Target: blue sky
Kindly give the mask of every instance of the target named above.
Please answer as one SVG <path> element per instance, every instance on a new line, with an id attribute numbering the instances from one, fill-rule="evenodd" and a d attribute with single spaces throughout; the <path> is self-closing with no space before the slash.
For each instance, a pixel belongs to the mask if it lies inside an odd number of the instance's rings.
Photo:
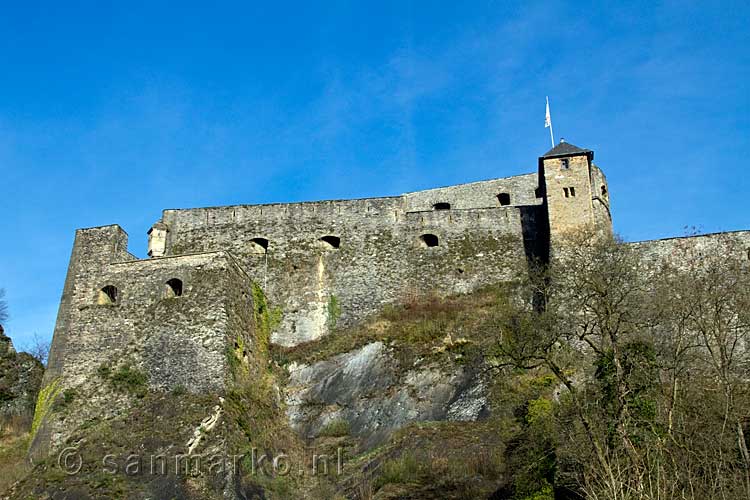
<path id="1" fill-rule="evenodd" d="M 121 2 L 119 7 L 101 5 L 109 2 L 20 2 L 4 5 L 0 21 L 0 287 L 5 287 L 12 319 L 5 326 L 20 348 L 34 335 L 51 337 L 75 228 L 118 223 L 130 234 L 130 252 L 145 257 L 146 231 L 165 208 L 391 195 L 418 189 L 535 171 L 536 158 L 550 148 L 548 132 L 543 126 L 545 95 L 550 96 L 556 135 L 596 151 L 596 161 L 608 174 L 616 230 L 628 241 L 679 235 L 690 225 L 707 232 L 750 228 L 745 200 L 750 184 L 745 170 L 750 151 L 750 39 L 748 2 L 629 2 L 625 5 L 596 2 L 400 2 L 212 3 Z"/>

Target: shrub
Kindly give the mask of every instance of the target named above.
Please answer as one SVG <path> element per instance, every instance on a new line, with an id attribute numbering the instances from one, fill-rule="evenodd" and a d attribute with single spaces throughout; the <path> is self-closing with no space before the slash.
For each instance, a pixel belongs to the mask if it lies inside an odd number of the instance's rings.
<path id="1" fill-rule="evenodd" d="M 350 425 L 348 421 L 343 419 L 337 419 L 333 420 L 323 427 L 319 433 L 319 436 L 338 437 L 345 436 L 350 434 Z"/>
<path id="2" fill-rule="evenodd" d="M 147 393 L 148 380 L 148 376 L 143 372 L 127 364 L 120 367 L 114 371 L 108 364 L 104 363 L 98 368 L 97 373 L 100 377 L 110 382 L 113 387 L 117 390 L 129 392 L 139 397 L 143 397 Z"/>
<path id="3" fill-rule="evenodd" d="M 376 490 L 387 484 L 406 484 L 419 482 L 420 477 L 423 475 L 424 464 L 420 464 L 417 458 L 411 453 L 404 453 L 399 458 L 386 461 L 383 465 L 382 470 L 382 474 L 377 478 L 376 485 Z"/>

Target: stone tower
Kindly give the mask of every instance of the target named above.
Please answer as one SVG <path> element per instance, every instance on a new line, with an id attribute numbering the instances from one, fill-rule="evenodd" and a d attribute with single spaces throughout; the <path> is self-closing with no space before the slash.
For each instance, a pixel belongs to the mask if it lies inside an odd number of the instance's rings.
<path id="1" fill-rule="evenodd" d="M 611 236 L 612 232 L 612 224 L 609 205 L 609 196 L 606 178 L 602 172 L 593 162 L 594 152 L 563 141 L 539 158 L 539 172 L 540 188 L 547 211 L 549 226 L 550 248 L 552 254 L 566 234 L 576 231 L 589 230 Z"/>

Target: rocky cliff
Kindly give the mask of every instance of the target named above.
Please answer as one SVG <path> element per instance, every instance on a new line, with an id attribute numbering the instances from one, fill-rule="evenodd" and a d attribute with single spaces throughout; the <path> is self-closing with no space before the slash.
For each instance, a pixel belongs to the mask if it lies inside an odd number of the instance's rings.
<path id="1" fill-rule="evenodd" d="M 43 366 L 39 361 L 29 354 L 24 352 L 19 353 L 15 350 L 11 339 L 5 335 L 2 326 L 0 326 L 0 422 L 16 418 L 30 417 L 33 412 L 43 373 Z"/>

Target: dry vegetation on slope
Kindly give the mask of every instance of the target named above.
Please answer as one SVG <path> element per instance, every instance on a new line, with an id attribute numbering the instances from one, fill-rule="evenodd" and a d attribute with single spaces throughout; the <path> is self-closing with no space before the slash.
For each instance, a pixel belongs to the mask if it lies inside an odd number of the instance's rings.
<path id="1" fill-rule="evenodd" d="M 358 329 L 338 330 L 318 341 L 290 349 L 272 348 L 271 362 L 259 365 L 263 383 L 253 384 L 244 378 L 247 368 L 239 367 L 226 423 L 217 437 L 246 452 L 253 444 L 309 461 L 311 451 L 334 456 L 339 448 L 346 454 L 341 475 L 332 463 L 328 474 L 242 476 L 229 485 L 239 498 L 338 498 L 379 499 L 478 498 L 538 500 L 589 498 L 630 500 L 730 498 L 750 498 L 750 458 L 748 451 L 750 392 L 750 278 L 745 251 L 727 239 L 716 253 L 698 251 L 688 245 L 676 248 L 666 260 L 645 260 L 635 246 L 580 239 L 548 269 L 527 279 L 456 297 L 417 297 L 383 311 Z M 444 373 L 467 369 L 486 377 L 487 410 L 478 421 L 410 421 L 373 447 L 348 419 L 334 419 L 313 435 L 298 435 L 286 424 L 283 393 L 291 377 L 284 367 L 325 362 L 377 342 L 386 347 L 396 379 L 426 367 L 436 367 Z M 176 432 L 181 437 L 191 430 L 215 401 L 195 401 L 183 394 L 160 395 L 148 392 L 121 422 L 96 423 L 79 434 L 89 448 L 118 445 L 124 452 L 147 442 L 159 449 L 159 442 L 148 439 L 156 432 Z M 23 498 L 35 491 L 80 491 L 80 498 L 127 497 L 147 492 L 158 498 L 203 498 L 208 490 L 219 496 L 221 487 L 201 489 L 193 479 L 147 485 L 137 478 L 115 477 L 104 483 L 94 470 L 76 479 L 64 478 L 52 463 L 39 465 L 14 498 Z M 161 416 L 158 429 L 146 420 L 139 432 L 126 434 L 126 424 L 149 410 Z M 371 393 L 368 400 L 373 406 L 382 395 Z"/>

